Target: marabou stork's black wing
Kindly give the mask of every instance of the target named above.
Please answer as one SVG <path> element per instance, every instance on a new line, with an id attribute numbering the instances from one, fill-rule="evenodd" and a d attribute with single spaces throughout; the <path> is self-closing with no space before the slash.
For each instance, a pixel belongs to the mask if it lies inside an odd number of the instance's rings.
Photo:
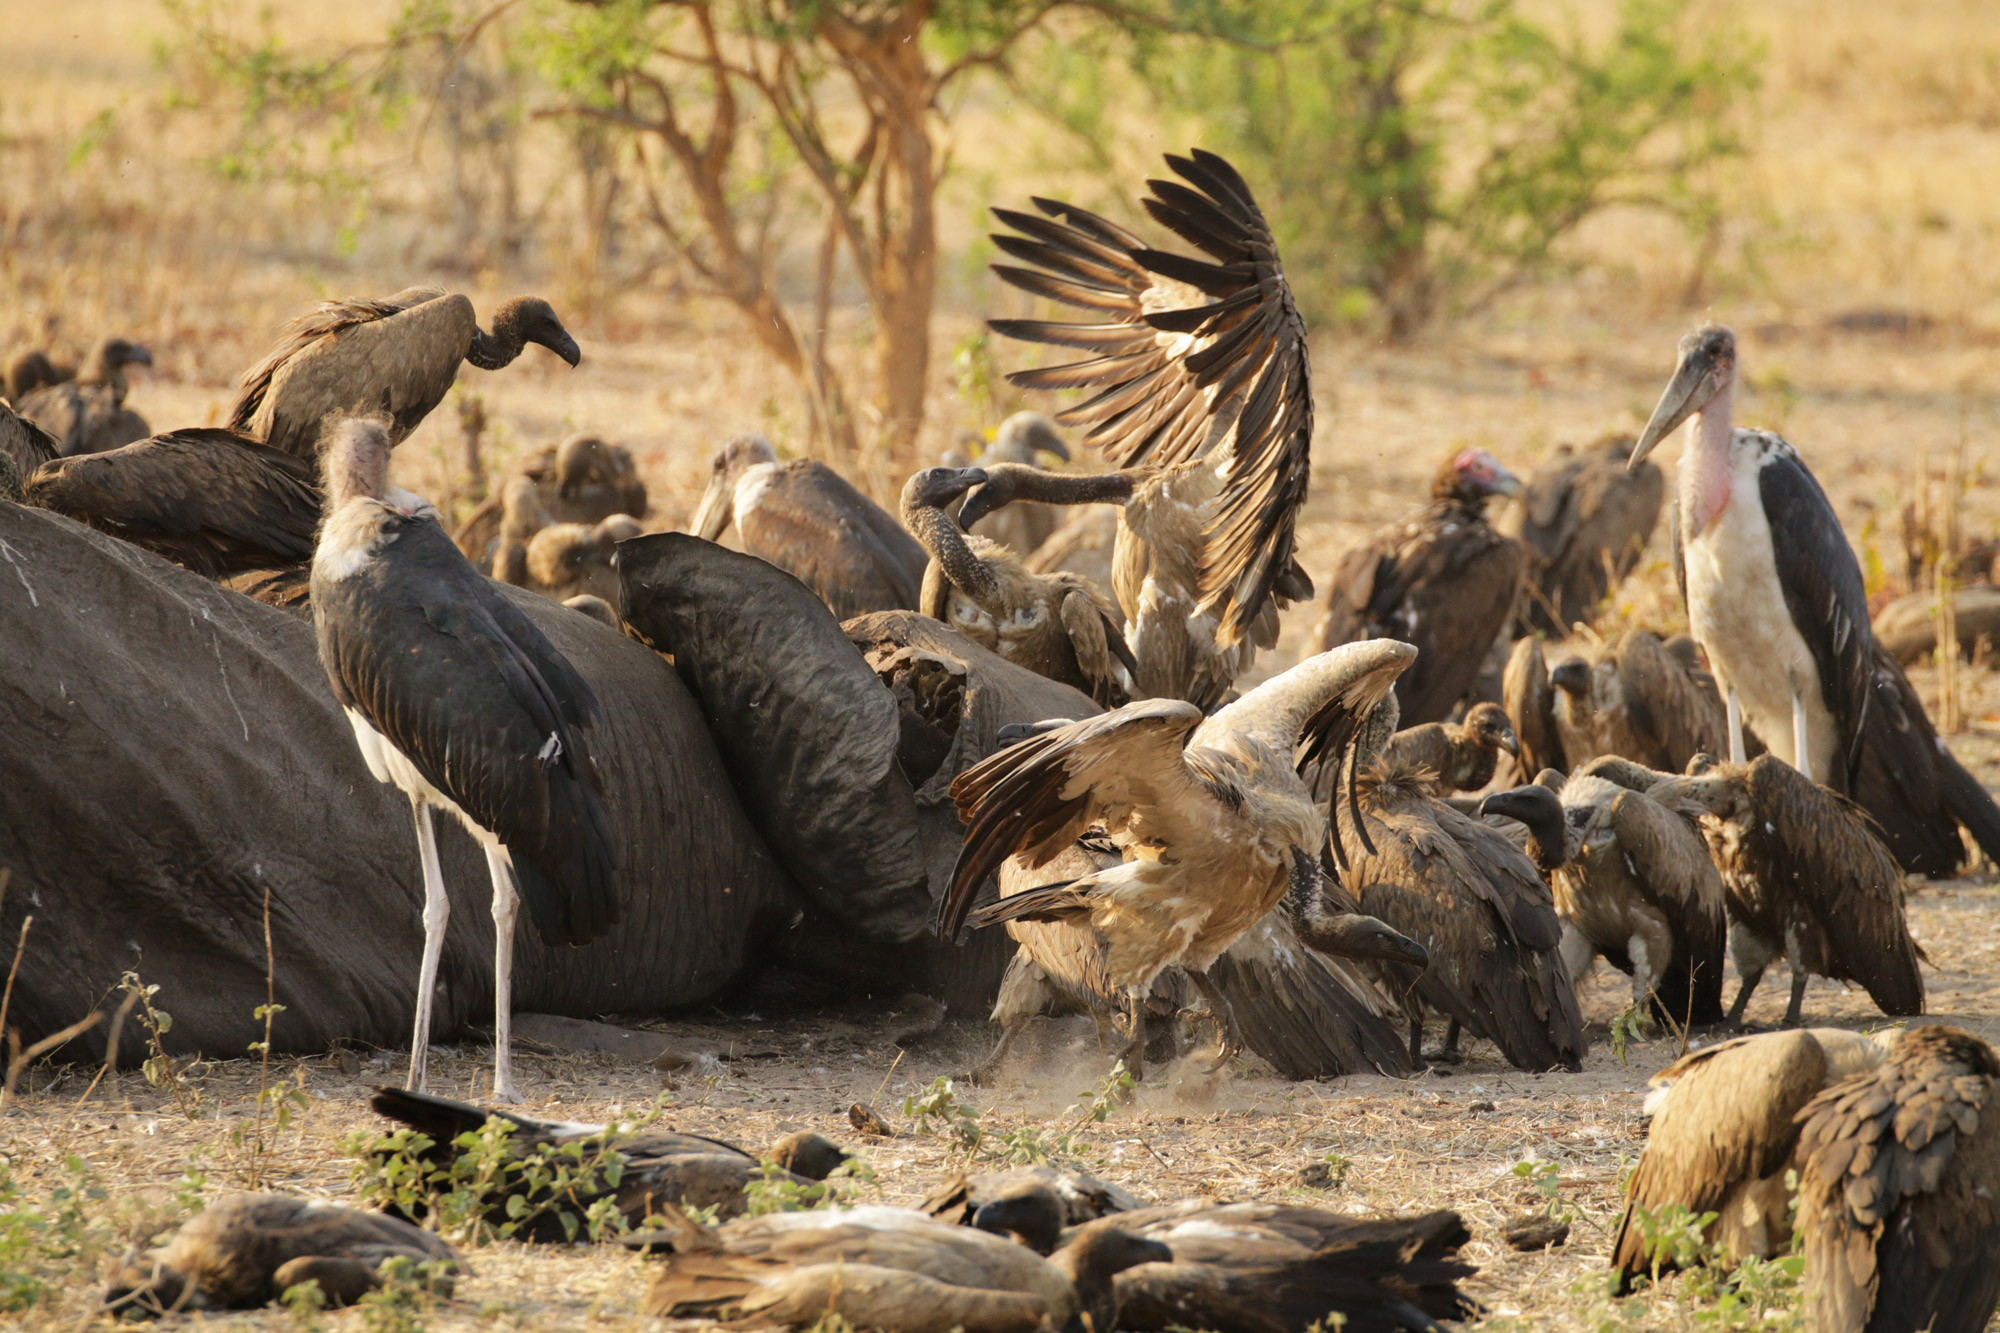
<path id="1" fill-rule="evenodd" d="M 215 579 L 250 570 L 298 565 L 310 560 L 322 501 L 311 464 L 232 430 L 196 427 L 146 439 L 107 452 L 64 457 L 44 464 L 26 484 L 28 502 L 81 521 Z"/>
<path id="2" fill-rule="evenodd" d="M 592 689 L 524 614 L 469 565 L 434 519 L 400 515 L 387 521 L 382 551 L 350 578 L 335 580 L 316 567 L 312 595 L 321 656 L 340 704 L 355 711 L 402 753 L 434 787 L 507 846 L 524 900 L 545 944 L 587 944 L 615 923 L 616 838 L 583 732 L 600 714 Z"/>
<path id="3" fill-rule="evenodd" d="M 922 548 L 896 520 L 832 469 L 810 459 L 781 466 L 754 501 L 737 515 L 743 550 L 783 569 L 811 587 L 841 620 L 874 611 L 917 609 L 927 557 Z"/>
<path id="4" fill-rule="evenodd" d="M 1284 276 L 1269 225 L 1242 178 L 1226 160 L 1197 148 L 1187 158 L 1167 156 L 1171 169 L 1187 183 L 1152 179 L 1144 206 L 1153 218 L 1209 257 L 1204 260 L 1147 248 L 1135 235 L 1085 210 L 1039 197 L 1033 202 L 1048 219 L 1000 208 L 994 214 L 1017 234 L 995 234 L 996 245 L 1034 268 L 997 265 L 1001 278 L 1031 293 L 1102 315 L 1100 323 L 995 319 L 990 327 L 1008 337 L 1086 351 L 1088 360 L 1010 374 L 1010 382 L 1030 389 L 1096 389 L 1094 396 L 1058 415 L 1058 421 L 1090 427 L 1087 437 L 1118 467 L 1165 466 L 1219 451 L 1222 488 L 1207 530 L 1201 568 L 1202 609 L 1219 615 L 1218 644 L 1238 643 L 1269 604 L 1311 594 L 1309 582 L 1294 562 L 1294 526 L 1307 491 L 1313 417 L 1306 329 Z"/>

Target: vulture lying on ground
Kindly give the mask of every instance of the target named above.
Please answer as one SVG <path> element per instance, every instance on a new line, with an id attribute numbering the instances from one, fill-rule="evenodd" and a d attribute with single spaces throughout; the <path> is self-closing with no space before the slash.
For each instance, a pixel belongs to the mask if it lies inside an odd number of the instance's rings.
<path id="1" fill-rule="evenodd" d="M 1278 905 L 1292 886 L 1299 852 L 1309 859 L 1327 842 L 1327 822 L 1293 764 L 1301 742 L 1333 763 L 1415 654 L 1408 645 L 1377 640 L 1321 654 L 1268 681 L 1210 716 L 1183 700 L 1148 700 L 1045 731 L 997 753 L 955 779 L 951 791 L 969 830 L 937 923 L 940 936 L 955 939 L 970 914 L 978 926 L 1034 920 L 1087 922 L 1101 939 L 1107 983 L 1126 999 L 1126 1033 L 1136 1033 L 1154 980 L 1168 967 L 1182 966 L 1226 1028 L 1218 1066 L 1241 1046 L 1233 1014 L 1208 969 L 1227 949 Z M 1100 822 L 1126 860 L 1105 870 L 1031 889 L 972 912 L 978 888 L 1009 856 L 1021 855 L 1030 870 L 1047 865 Z"/>
<path id="2" fill-rule="evenodd" d="M 1863 810 L 1771 755 L 1764 755 L 1748 765 L 1718 764 L 1699 756 L 1690 775 L 1665 779 L 1651 790 L 1656 799 L 1701 811 L 1701 828 L 1723 880 L 1731 918 L 1730 942 L 1740 986 L 1728 1018 L 1740 1022 L 1749 998 L 1772 959 L 1786 956 L 1793 976 L 1785 1025 L 1797 1025 L 1809 974 L 1861 984 L 1885 1014 L 1910 1017 L 1924 1012 L 1924 986 L 1918 962 L 1926 957 L 1910 937 L 1905 917 L 1902 875 Z"/>
<path id="3" fill-rule="evenodd" d="M 573 367 L 580 361 L 580 350 L 546 301 L 531 297 L 515 297 L 494 311 L 491 334 L 479 328 L 470 299 L 438 288 L 416 286 L 384 299 L 350 298 L 326 302 L 288 324 L 266 357 L 245 373 L 227 425 L 299 458 L 314 462 L 324 418 L 378 412 L 389 415 L 392 442 L 400 444 L 447 395 L 464 361 L 484 370 L 498 370 L 512 363 L 530 342 L 543 345 Z"/>
<path id="4" fill-rule="evenodd" d="M 1071 456 L 1052 419 L 1040 412 L 1020 411 L 1003 421 L 991 446 L 963 465 L 986 469 L 1002 464 L 1032 466 L 1043 453 L 1067 463 Z M 1064 512 L 1055 506 L 1020 502 L 991 513 L 966 530 L 1007 547 L 1025 562 L 1063 522 Z M 1109 590 L 1108 580 L 1098 586 Z"/>
<path id="5" fill-rule="evenodd" d="M 689 532 L 714 542 L 734 523 L 744 551 L 789 572 L 814 590 L 842 620 L 866 612 L 918 608 L 926 558 L 924 551 L 894 518 L 825 464 L 807 458 L 779 464 L 774 447 L 760 435 L 739 435 L 726 442 L 713 457 L 710 479 L 689 523 Z"/>
<path id="6" fill-rule="evenodd" d="M 1723 884 L 1692 815 L 1601 774 L 1593 764 L 1570 775 L 1558 792 L 1536 783 L 1486 798 L 1480 813 L 1512 818 L 1526 827 L 1528 851 L 1549 881 L 1563 926 L 1563 958 L 1573 983 L 1582 984 L 1599 955 L 1632 978 L 1632 1006 L 1650 1010 L 1655 1020 L 1673 1031 L 1723 1021 L 1721 997 L 1727 924 Z"/>
<path id="7" fill-rule="evenodd" d="M 1063 1171 L 1044 1164 L 1000 1172 L 953 1176 L 942 1183 L 917 1207 L 927 1215 L 953 1225 L 978 1225 L 984 1210 L 999 1204 L 982 1229 L 1009 1235 L 1038 1253 L 1047 1255 L 1060 1245 L 1063 1228 L 1146 1207 L 1141 1200 L 1119 1186 L 1080 1171 Z M 1014 1200 L 1027 1200 L 1023 1206 L 1008 1207 Z"/>
<path id="8" fill-rule="evenodd" d="M 1523 545 L 1496 532 L 1484 515 L 1490 496 L 1520 494 L 1520 482 L 1483 449 L 1463 449 L 1447 460 L 1432 481 L 1430 503 L 1415 516 L 1384 528 L 1344 556 L 1332 576 L 1325 608 L 1309 642 L 1322 649 L 1361 638 L 1389 637 L 1415 644 L 1421 652 L 1417 663 L 1397 685 L 1402 720 L 1410 726 L 1446 719 L 1471 689 L 1486 656 L 1513 616 L 1528 557 Z"/>
<path id="9" fill-rule="evenodd" d="M 1519 508 L 1502 517 L 1500 530 L 1524 543 L 1532 560 L 1517 622 L 1517 634 L 1564 637 L 1579 623 L 1591 624 L 1603 599 L 1634 569 L 1656 526 L 1664 493 L 1664 479 L 1656 463 L 1642 462 L 1635 470 L 1627 467 L 1635 441 L 1631 436 L 1611 435 L 1584 449 L 1560 448 L 1530 475 Z"/>
<path id="10" fill-rule="evenodd" d="M 1923 1025 L 1900 1034 L 1878 1067 L 1825 1090 L 1801 1114 L 1798 1226 L 1805 1254 L 1805 1313 L 1814 1333 L 1977 1333 L 1988 1326 L 2000 1297 L 2000 1267 L 1993 1258 L 2000 1241 L 2000 1115 L 1995 1115 L 2000 1059 L 1984 1040 L 1955 1028 Z"/>
<path id="11" fill-rule="evenodd" d="M 1114 580 L 1129 642 L 1138 661 L 1137 694 L 1214 706 L 1260 649 L 1275 645 L 1280 609 L 1312 595 L 1311 582 L 1294 558 L 1296 518 L 1306 498 L 1313 416 L 1306 332 L 1281 267 L 1269 225 L 1240 174 L 1225 159 L 1199 149 L 1165 159 L 1178 180 L 1151 180 L 1142 206 L 1153 219 L 1200 252 L 1201 258 L 1149 248 L 1137 235 L 1102 217 L 1065 203 L 1036 198 L 1036 214 L 995 208 L 994 215 L 1009 231 L 992 236 L 999 249 L 1029 266 L 995 265 L 995 273 L 1014 287 L 1089 312 L 1089 322 L 995 319 L 990 326 L 1004 337 L 1083 351 L 1084 360 L 1010 373 L 1010 382 L 1027 389 L 1089 389 L 1094 396 L 1056 415 L 1059 423 L 1090 428 L 1085 440 L 1134 477 L 1114 500 L 1124 505 Z M 1056 504 L 1095 500 L 1096 493 L 1059 489 L 1020 496 Z M 966 499 L 969 526 L 1005 499 L 974 494 Z"/>
<path id="12" fill-rule="evenodd" d="M 136 364 L 153 365 L 149 350 L 121 338 L 108 338 L 95 347 L 71 381 L 48 384 L 14 398 L 13 407 L 22 416 L 32 420 L 57 440 L 59 454 L 66 456 L 109 450 L 145 438 L 152 432 L 144 419 L 123 406 L 130 387 L 124 367 Z"/>
<path id="13" fill-rule="evenodd" d="M 140 1315 L 255 1308 L 278 1300 L 291 1286 L 315 1280 L 329 1305 L 348 1306 L 385 1283 L 379 1268 L 392 1259 L 420 1266 L 413 1276 L 444 1297 L 452 1293 L 458 1261 L 452 1247 L 438 1236 L 400 1219 L 323 1201 L 268 1194 L 223 1195 L 182 1226 L 168 1242 L 122 1265 L 110 1282 L 102 1303 L 111 1313 Z"/>
<path id="14" fill-rule="evenodd" d="M 470 513 L 453 534 L 453 540 L 470 561 L 483 572 L 502 578 L 503 551 L 525 552 L 526 542 L 543 526 L 556 522 L 594 524 L 619 513 L 643 519 L 648 511 L 648 494 L 629 449 L 580 432 L 544 450 Z"/>
<path id="15" fill-rule="evenodd" d="M 1474 706 L 1459 723 L 1432 722 L 1398 731 L 1389 741 L 1383 755 L 1384 763 L 1427 770 L 1436 775 L 1441 790 L 1457 792 L 1477 792 L 1492 781 L 1502 753 L 1518 757 L 1521 748 L 1506 712 L 1497 704 L 1481 703 Z"/>
<path id="16" fill-rule="evenodd" d="M 1647 630 L 1631 629 L 1614 640 L 1564 655 L 1547 668 L 1541 642 L 1529 637 L 1515 643 L 1502 686 L 1507 710 L 1522 733 L 1525 765 L 1532 773 L 1548 767 L 1568 772 L 1601 755 L 1618 755 L 1664 773 L 1681 773 L 1695 753 L 1717 753 L 1728 744 L 1726 713 L 1712 676 L 1699 666 L 1694 641 L 1682 635 L 1664 642 Z"/>
<path id="17" fill-rule="evenodd" d="M 1100 591 L 1071 574 L 1029 575 L 1016 553 L 985 538 L 967 536 L 943 507 L 988 476 L 978 469 L 931 468 L 912 475 L 902 494 L 903 523 L 929 554 L 918 609 L 1013 662 L 1085 692 L 1102 705 L 1116 705 L 1132 697 L 1137 667 L 1116 624 L 1110 603 Z"/>
<path id="18" fill-rule="evenodd" d="M 1692 1214 L 1716 1213 L 1703 1235 L 1727 1263 L 1747 1257 L 1770 1258 L 1784 1253 L 1790 1243 L 1792 1190 L 1787 1180 L 1801 1133 L 1797 1115 L 1823 1090 L 1883 1062 L 1889 1041 L 1839 1029 L 1816 1028 L 1736 1038 L 1689 1054 L 1652 1077 L 1645 1105 L 1650 1121 L 1645 1148 L 1627 1186 L 1627 1204 L 1611 1247 L 1620 1295 L 1636 1278 L 1677 1267 L 1671 1252 L 1658 1254 L 1645 1233 L 1671 1205 Z"/>

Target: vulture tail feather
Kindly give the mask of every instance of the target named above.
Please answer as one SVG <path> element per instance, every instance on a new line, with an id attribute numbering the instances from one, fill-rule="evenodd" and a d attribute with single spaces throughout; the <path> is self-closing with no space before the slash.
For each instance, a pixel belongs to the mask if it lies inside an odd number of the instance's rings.
<path id="1" fill-rule="evenodd" d="M 1937 767 L 1945 802 L 1952 815 L 1970 834 L 1988 859 L 2000 865 L 2000 808 L 1985 787 L 1946 749 L 1939 745 Z"/>
<path id="2" fill-rule="evenodd" d="M 975 929 L 1011 921 L 1065 921 L 1090 912 L 1088 897 L 1075 888 L 1081 881 L 1071 880 L 1032 888 L 975 910 L 969 919 Z"/>

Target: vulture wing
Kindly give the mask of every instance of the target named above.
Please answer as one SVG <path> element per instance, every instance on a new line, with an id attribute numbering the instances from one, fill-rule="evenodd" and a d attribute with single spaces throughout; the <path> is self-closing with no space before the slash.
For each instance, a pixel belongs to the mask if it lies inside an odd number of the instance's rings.
<path id="1" fill-rule="evenodd" d="M 1610 824 L 1635 873 L 1635 883 L 1661 907 L 1673 936 L 1674 957 L 1656 992 L 1656 1003 L 1679 1024 L 1719 1023 L 1724 1016 L 1721 998 L 1727 928 L 1723 883 L 1702 836 L 1691 822 L 1637 791 L 1621 791 L 1611 802 Z"/>
<path id="2" fill-rule="evenodd" d="M 1101 822 L 1114 834 L 1123 831 L 1134 812 L 1143 809 L 1150 835 L 1167 847 L 1182 839 L 1202 840 L 1228 807 L 1229 796 L 1197 758 L 1183 749 L 1203 718 L 1200 708 L 1177 700 L 1146 700 L 1061 727 L 1003 749 L 954 778 L 950 791 L 968 831 L 939 911 L 938 934 L 947 939 L 957 936 L 979 885 L 1017 851 L 1033 866 L 1045 864 L 1070 847 L 1091 824 Z"/>
<path id="3" fill-rule="evenodd" d="M 923 550 L 902 526 L 832 469 L 808 459 L 780 467 L 754 503 L 739 509 L 739 530 L 744 550 L 786 570 L 815 591 L 841 620 L 873 611 L 916 609 L 926 561 Z"/>
<path id="4" fill-rule="evenodd" d="M 1244 639 L 1268 604 L 1308 584 L 1294 562 L 1294 525 L 1306 497 L 1313 418 L 1306 330 L 1282 271 L 1270 228 L 1242 177 L 1223 158 L 1196 148 L 1189 157 L 1168 156 L 1167 163 L 1185 182 L 1150 180 L 1147 213 L 1204 254 L 1205 260 L 1146 248 L 1134 235 L 1085 210 L 1044 199 L 1034 201 L 1046 218 L 1000 209 L 995 216 L 1018 233 L 994 235 L 1001 250 L 1036 267 L 995 266 L 999 276 L 1023 290 L 1102 315 L 1100 324 L 996 319 L 991 326 L 1005 336 L 1091 352 L 1087 360 L 1010 375 L 1022 388 L 1095 388 L 1096 395 L 1059 415 L 1058 421 L 1090 427 L 1087 437 L 1119 467 L 1172 464 L 1207 455 L 1217 457 L 1222 488 L 1206 531 L 1201 576 L 1201 610 L 1219 614 L 1218 645 L 1228 647 Z"/>
<path id="5" fill-rule="evenodd" d="M 1668 773 L 1681 773 L 1695 753 L 1726 755 L 1729 751 L 1725 707 L 1710 674 L 1689 666 L 1650 631 L 1631 630 L 1620 639 L 1615 650 L 1625 733 L 1613 737 L 1606 751 L 1632 756 Z"/>
<path id="6" fill-rule="evenodd" d="M 1569 767 L 1556 721 L 1548 669 L 1539 639 L 1529 635 L 1515 642 L 1503 675 L 1503 702 L 1518 738 L 1520 769 L 1529 776 L 1550 768 L 1566 773 Z"/>
<path id="7" fill-rule="evenodd" d="M 311 560 L 322 500 L 309 464 L 228 429 L 198 428 L 169 433 L 104 453 L 75 455 L 47 463 L 27 482 L 27 497 L 34 503 L 141 546 L 211 578 L 257 569 L 297 565 Z"/>
<path id="8" fill-rule="evenodd" d="M 1536 470 L 1524 495 L 1517 535 L 1535 554 L 1540 564 L 1539 595 L 1531 595 L 1522 611 L 1523 630 L 1565 635 L 1572 624 L 1590 617 L 1616 579 L 1622 578 L 1635 564 L 1655 528 L 1664 495 L 1664 478 L 1657 465 L 1646 461 L 1636 473 L 1627 473 L 1626 460 L 1634 441 L 1629 437 L 1614 437 L 1589 450 L 1564 455 Z"/>
<path id="9" fill-rule="evenodd" d="M 43 464 L 59 456 L 60 443 L 55 436 L 32 421 L 19 415 L 4 403 L 0 401 L 0 451 L 10 455 L 24 480 Z"/>
<path id="10" fill-rule="evenodd" d="M 616 843 L 599 774 L 582 737 L 600 711 L 589 685 L 507 597 L 470 567 L 434 519 L 407 517 L 389 526 L 394 559 L 373 562 L 357 577 L 335 581 L 315 575 L 311 589 L 321 653 L 339 703 L 357 713 L 413 763 L 426 780 L 507 846 L 525 902 L 545 944 L 587 943 L 615 924 Z"/>
<path id="11" fill-rule="evenodd" d="M 1246 1044 L 1286 1078 L 1296 1080 L 1372 1072 L 1407 1078 L 1413 1067 L 1396 1025 L 1401 1012 L 1391 999 L 1353 963 L 1324 955 L 1302 944 L 1282 908 L 1271 913 L 1241 937 L 1211 965 L 1208 974 L 1229 1001 Z"/>

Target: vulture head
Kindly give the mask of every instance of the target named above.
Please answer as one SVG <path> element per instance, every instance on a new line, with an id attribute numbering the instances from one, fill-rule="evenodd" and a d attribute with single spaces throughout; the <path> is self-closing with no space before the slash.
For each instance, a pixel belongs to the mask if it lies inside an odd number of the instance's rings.
<path id="1" fill-rule="evenodd" d="M 563 605 L 600 622 L 609 628 L 622 633 L 623 626 L 611 604 L 601 597 L 590 594 L 578 594 L 564 600 Z"/>
<path id="2" fill-rule="evenodd" d="M 1667 779 L 1655 785 L 1649 793 L 1655 800 L 1693 809 L 1726 822 L 1746 822 L 1754 815 L 1746 765 L 1721 765 L 1708 755 L 1697 755 L 1690 762 L 1688 775 Z"/>
<path id="3" fill-rule="evenodd" d="M 7 398 L 16 403 L 27 394 L 39 388 L 63 382 L 68 376 L 57 367 L 45 352 L 33 349 L 16 353 L 7 363 L 4 374 L 4 391 Z"/>
<path id="4" fill-rule="evenodd" d="M 587 484 L 617 485 L 631 469 L 630 455 L 593 435 L 579 433 L 566 438 L 557 449 L 555 467 L 559 497 L 566 499 L 572 498 Z"/>
<path id="5" fill-rule="evenodd" d="M 933 467 L 914 473 L 906 484 L 901 497 L 901 507 L 905 512 L 920 508 L 942 508 L 957 499 L 973 486 L 986 482 L 989 476 L 983 469 Z"/>
<path id="6" fill-rule="evenodd" d="M 1067 463 L 1071 457 L 1066 445 L 1059 435 L 1054 421 L 1047 414 L 1031 411 L 1021 411 L 1010 416 L 999 427 L 994 444 L 988 453 L 999 461 L 1033 464 L 1038 453 L 1046 453 Z"/>
<path id="7" fill-rule="evenodd" d="M 1529 852 L 1539 868 L 1545 871 L 1553 870 L 1570 861 L 1572 852 L 1563 803 L 1558 791 L 1538 782 L 1488 796 L 1480 806 L 1480 816 L 1499 816 L 1517 821 L 1527 829 L 1529 836 Z"/>
<path id="8" fill-rule="evenodd" d="M 689 531 L 707 541 L 717 541 L 732 521 L 738 485 L 753 468 L 775 466 L 778 460 L 775 448 L 767 438 L 758 434 L 739 434 L 726 441 L 711 459 L 711 475 L 689 523 Z"/>
<path id="9" fill-rule="evenodd" d="M 1682 338 L 1678 346 L 1680 362 L 1628 460 L 1628 471 L 1635 471 L 1656 445 L 1689 417 L 1701 411 L 1716 395 L 1733 382 L 1736 366 L 1736 340 L 1732 330 L 1719 325 L 1708 325 Z"/>
<path id="10" fill-rule="evenodd" d="M 1051 1186 L 1037 1179 L 1025 1178 L 1006 1187 L 1000 1194 L 981 1205 L 972 1217 L 972 1225 L 981 1230 L 1008 1237 L 1040 1254 L 1048 1255 L 1059 1245 L 1066 1218 L 1063 1203 Z"/>
<path id="11" fill-rule="evenodd" d="M 617 542 L 641 535 L 641 524 L 630 515 L 612 515 L 594 525 L 571 523 L 553 524 L 536 533 L 526 548 L 529 576 L 544 587 L 563 587 L 583 579 L 591 568 L 609 568 Z"/>
<path id="12" fill-rule="evenodd" d="M 1413 965 L 1421 970 L 1428 967 L 1429 953 L 1423 944 L 1397 931 L 1376 917 L 1358 913 L 1330 913 L 1314 923 L 1312 946 L 1320 952 L 1346 958 Z"/>
<path id="13" fill-rule="evenodd" d="M 578 345 L 547 302 L 538 297 L 518 297 L 500 307 L 492 320 L 494 337 L 507 346 L 517 348 L 529 343 L 539 344 L 553 352 L 573 368 L 580 363 L 581 355 Z"/>
<path id="14" fill-rule="evenodd" d="M 1435 477 L 1432 486 L 1433 499 L 1450 500 L 1477 508 L 1494 495 L 1514 497 L 1522 494 L 1525 488 L 1522 482 L 1483 448 L 1466 448 L 1453 455 Z"/>
<path id="15" fill-rule="evenodd" d="M 103 340 L 86 361 L 78 377 L 95 382 L 101 382 L 125 366 L 134 364 L 153 365 L 153 359 L 149 349 L 125 339 L 116 337 Z"/>
<path id="16" fill-rule="evenodd" d="M 1466 736 L 1483 748 L 1495 753 L 1503 751 L 1511 756 L 1518 756 L 1520 752 L 1519 742 L 1508 715 L 1500 705 L 1490 702 L 1481 702 L 1468 711 L 1461 725 Z"/>
<path id="17" fill-rule="evenodd" d="M 1069 1329 L 1104 1330 L 1116 1328 L 1120 1303 L 1114 1279 L 1118 1273 L 1148 1263 L 1173 1263 L 1173 1252 L 1166 1244 L 1113 1227 L 1085 1229 L 1078 1238 L 1050 1256 L 1050 1262 L 1068 1277 L 1076 1294 L 1078 1308 L 1068 1324 Z"/>

